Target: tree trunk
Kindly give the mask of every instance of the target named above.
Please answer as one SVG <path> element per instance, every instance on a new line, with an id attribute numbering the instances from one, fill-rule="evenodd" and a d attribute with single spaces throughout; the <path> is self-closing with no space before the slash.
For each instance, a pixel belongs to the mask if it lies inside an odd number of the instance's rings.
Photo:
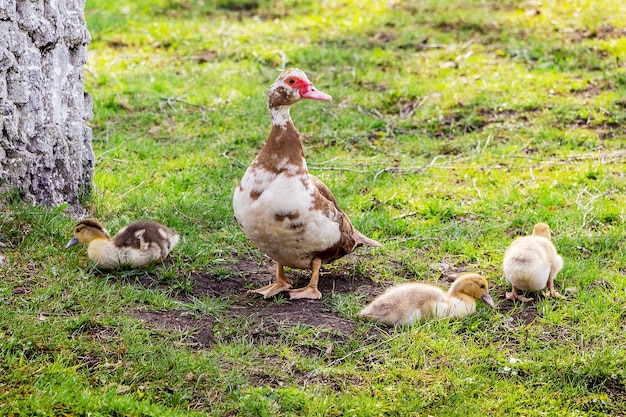
<path id="1" fill-rule="evenodd" d="M 0 0 L 0 127 L 2 131 L 0 138 L 0 196 L 19 196 L 28 202 L 56 206 L 66 203 L 74 206 L 90 193 L 94 162 L 94 157 L 91 145 L 91 130 L 86 123 L 92 116 L 92 99 L 84 90 L 83 66 L 87 58 L 87 44 L 91 41 L 84 17 L 85 0 Z"/>

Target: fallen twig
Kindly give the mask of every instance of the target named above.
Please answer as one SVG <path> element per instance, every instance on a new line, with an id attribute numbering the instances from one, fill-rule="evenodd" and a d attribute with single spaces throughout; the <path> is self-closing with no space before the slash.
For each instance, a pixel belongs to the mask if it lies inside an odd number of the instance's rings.
<path id="1" fill-rule="evenodd" d="M 608 191 L 595 195 L 592 194 L 585 188 L 578 194 L 576 200 L 576 204 L 580 207 L 583 212 L 583 218 L 582 223 L 580 228 L 583 229 L 587 226 L 589 214 L 593 211 L 594 208 L 593 203 L 598 199 L 608 193 Z M 584 194 L 586 194 L 591 197 L 584 205 L 581 201 Z"/>

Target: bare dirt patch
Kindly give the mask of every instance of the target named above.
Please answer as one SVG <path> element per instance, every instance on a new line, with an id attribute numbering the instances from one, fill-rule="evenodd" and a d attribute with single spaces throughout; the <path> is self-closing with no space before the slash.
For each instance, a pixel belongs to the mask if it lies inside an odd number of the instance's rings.
<path id="1" fill-rule="evenodd" d="M 280 328 L 301 325 L 309 326 L 322 331 L 327 331 L 339 338 L 352 335 L 356 327 L 356 321 L 340 316 L 329 304 L 329 298 L 339 294 L 357 294 L 369 299 L 381 293 L 383 289 L 379 284 L 350 270 L 330 268 L 322 271 L 319 289 L 325 297 L 321 300 L 299 300 L 289 301 L 287 296 L 282 294 L 266 300 L 259 295 L 247 293 L 249 289 L 262 287 L 274 279 L 274 264 L 269 262 L 260 266 L 255 260 L 244 258 L 233 264 L 233 273 L 226 279 L 208 274 L 197 273 L 193 275 L 194 288 L 190 293 L 179 295 L 181 301 L 190 301 L 194 298 L 212 297 L 228 301 L 228 307 L 217 315 L 213 316 L 190 313 L 186 311 L 159 311 L 140 309 L 129 312 L 132 316 L 144 321 L 155 328 L 189 334 L 187 344 L 200 348 L 207 347 L 215 341 L 214 328 L 221 322 L 245 320 L 250 330 L 246 335 L 256 341 L 272 341 Z M 288 270 L 287 275 L 294 280 L 294 288 L 306 285 L 310 277 L 310 271 Z M 167 285 L 158 282 L 155 276 L 150 275 L 138 279 L 139 284 L 147 288 L 162 288 Z"/>
<path id="2" fill-rule="evenodd" d="M 188 345 L 199 348 L 205 347 L 210 345 L 214 342 L 213 327 L 216 322 L 215 317 L 204 316 L 200 317 L 192 315 L 185 311 L 176 311 L 172 310 L 164 311 L 158 311 L 142 309 L 131 311 L 132 316 L 145 322 L 149 325 L 158 329 L 169 331 L 173 331 L 183 334 L 188 334 L 188 337 L 183 338 L 183 342 Z"/>
<path id="3" fill-rule="evenodd" d="M 589 28 L 570 30 L 565 33 L 565 38 L 576 43 L 580 43 L 588 39 L 596 39 L 600 40 L 611 39 L 618 39 L 622 37 L 626 37 L 626 28 L 617 28 L 609 24 L 605 24 L 595 28 Z"/>
<path id="4" fill-rule="evenodd" d="M 498 297 L 501 301 L 498 303 L 497 307 L 502 314 L 510 316 L 512 320 L 512 325 L 516 327 L 523 327 L 532 324 L 538 316 L 538 311 L 536 303 L 536 300 L 524 303 L 515 302 L 506 299 L 503 291 L 501 298 L 498 294 Z M 494 294 L 492 294 L 492 298 L 494 298 Z"/>
<path id="5" fill-rule="evenodd" d="M 455 108 L 451 109 L 440 119 L 436 119 L 429 121 L 432 133 L 436 138 L 445 139 L 452 139 L 459 135 L 480 131 L 491 125 L 523 126 L 529 124 L 534 117 L 544 109 L 543 107 L 533 107 L 520 110 L 505 108 L 472 107 L 460 102 Z"/>
<path id="6" fill-rule="evenodd" d="M 334 296 L 345 294 L 360 296 L 366 301 L 372 300 L 392 283 L 380 283 L 372 281 L 358 267 L 358 258 L 348 257 L 339 265 L 326 266 L 322 270 L 319 288 L 323 295 L 322 300 L 289 300 L 287 295 L 281 294 L 269 299 L 263 299 L 260 295 L 247 293 L 249 289 L 262 287 L 274 279 L 274 262 L 259 264 L 257 260 L 245 258 L 236 261 L 232 266 L 233 273 L 226 278 L 200 273 L 193 274 L 193 289 L 188 293 L 180 294 L 177 298 L 185 302 L 209 297 L 225 301 L 226 306 L 217 313 L 210 315 L 182 310 L 159 311 L 144 309 L 136 309 L 128 312 L 134 317 L 143 321 L 159 331 L 174 332 L 181 335 L 181 343 L 200 349 L 208 347 L 216 341 L 239 337 L 243 334 L 255 343 L 275 343 L 294 326 L 308 326 L 333 342 L 349 339 L 355 334 L 358 324 L 355 319 L 341 315 L 332 305 Z M 536 301 L 520 304 L 505 299 L 506 287 L 495 285 L 492 289 L 492 297 L 497 301 L 499 312 L 511 316 L 513 326 L 524 326 L 532 323 L 538 315 Z M 461 267 L 452 267 L 445 262 L 431 265 L 433 272 L 440 274 L 439 281 L 444 289 L 463 271 Z M 310 277 L 310 271 L 288 270 L 287 275 L 293 279 L 295 288 L 306 285 Z M 143 276 L 136 282 L 147 288 L 166 288 L 167 284 L 159 283 L 155 275 Z M 324 345 L 304 347 L 311 356 L 324 356 Z M 388 265 L 399 269 L 399 265 Z"/>
<path id="7" fill-rule="evenodd" d="M 604 80 L 600 81 L 592 81 L 587 84 L 584 88 L 580 89 L 570 89 L 569 94 L 579 97 L 587 98 L 591 98 L 601 94 L 606 91 L 615 91 L 617 88 L 615 84 L 610 80 Z"/>

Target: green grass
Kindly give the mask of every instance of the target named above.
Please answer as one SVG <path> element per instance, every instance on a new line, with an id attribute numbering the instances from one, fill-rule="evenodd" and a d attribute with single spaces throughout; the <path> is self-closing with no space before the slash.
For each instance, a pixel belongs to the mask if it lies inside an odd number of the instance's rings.
<path id="1" fill-rule="evenodd" d="M 626 5 L 619 0 L 527 3 L 510 1 L 268 1 L 87 0 L 86 16 L 92 37 L 85 79 L 94 104 L 95 191 L 84 205 L 112 231 L 143 217 L 165 222 L 183 236 L 166 264 L 141 271 L 101 274 L 88 264 L 84 248 L 64 249 L 74 223 L 61 210 L 11 204 L 0 211 L 0 276 L 0 414 L 11 416 L 470 416 L 614 416 L 626 414 L 626 343 L 624 339 L 626 252 L 626 133 Z M 301 67 L 318 88 L 334 96 L 333 103 L 299 103 L 291 114 L 306 139 L 305 149 L 310 170 L 325 182 L 359 229 L 385 244 L 381 249 L 360 251 L 323 269 L 346 281 L 380 283 L 409 280 L 438 281 L 442 262 L 455 271 L 479 271 L 489 279 L 498 312 L 480 305 L 477 315 L 456 321 L 433 321 L 408 329 L 380 329 L 356 317 L 371 295 L 332 291 L 313 304 L 195 291 L 202 276 L 215 288 L 274 268 L 238 229 L 231 209 L 232 190 L 270 132 L 265 95 L 282 65 Z M 537 221 L 549 222 L 565 265 L 555 283 L 568 300 L 540 299 L 531 305 L 507 304 L 501 270 L 502 254 L 515 236 L 529 233 Z M 292 306 L 317 309 L 351 327 L 349 332 L 313 325 L 317 318 L 276 314 Z M 167 329 L 140 319 L 139 310 L 171 318 Z M 242 308 L 276 313 L 261 319 L 230 313 Z M 210 334 L 208 345 L 194 343 L 196 333 Z M 309 275 L 289 270 L 302 283 Z"/>

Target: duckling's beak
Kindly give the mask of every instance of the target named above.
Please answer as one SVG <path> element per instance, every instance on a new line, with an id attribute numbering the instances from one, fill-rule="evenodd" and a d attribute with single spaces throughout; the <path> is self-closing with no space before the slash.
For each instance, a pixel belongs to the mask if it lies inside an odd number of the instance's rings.
<path id="1" fill-rule="evenodd" d="M 488 305 L 493 308 L 495 308 L 495 305 L 492 299 L 489 294 L 490 293 L 485 293 L 480 299 Z"/>
<path id="2" fill-rule="evenodd" d="M 73 237 L 72 237 L 65 247 L 66 248 L 68 248 L 80 242 L 78 240 L 75 236 Z"/>

